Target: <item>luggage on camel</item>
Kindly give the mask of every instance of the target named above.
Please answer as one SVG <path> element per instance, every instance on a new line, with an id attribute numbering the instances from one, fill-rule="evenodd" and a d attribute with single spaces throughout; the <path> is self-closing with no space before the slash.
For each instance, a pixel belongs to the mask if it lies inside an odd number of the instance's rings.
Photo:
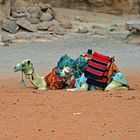
<path id="1" fill-rule="evenodd" d="M 114 72 L 118 72 L 119 70 L 115 64 L 112 62 L 114 62 L 114 58 L 109 57 L 98 53 L 96 52 L 94 52 L 91 59 L 88 64 L 88 66 L 87 66 L 85 71 L 85 75 L 87 78 L 87 82 L 89 85 L 93 85 L 104 89 L 107 85 L 110 80 L 112 75 L 113 75 Z"/>
<path id="2" fill-rule="evenodd" d="M 73 88 L 75 84 L 75 80 L 76 80 L 73 76 L 72 68 L 74 64 L 74 60 L 69 56 L 66 54 L 62 56 L 61 56 L 58 62 L 57 63 L 56 69 L 55 70 L 55 74 L 56 74 L 58 78 L 62 78 L 65 79 L 65 89 L 66 87 L 70 88 Z"/>
<path id="3" fill-rule="evenodd" d="M 75 59 L 72 67 L 74 78 L 79 79 L 77 78 L 82 77 L 80 76 L 84 73 L 85 69 L 88 65 L 88 61 L 84 59 L 86 58 L 82 55 L 79 56 L 79 57 Z"/>

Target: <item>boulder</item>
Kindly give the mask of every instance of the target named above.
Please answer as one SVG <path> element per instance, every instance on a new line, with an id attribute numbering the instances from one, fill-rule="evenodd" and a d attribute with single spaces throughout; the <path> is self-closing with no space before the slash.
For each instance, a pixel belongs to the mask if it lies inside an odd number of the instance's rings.
<path id="1" fill-rule="evenodd" d="M 50 27 L 54 25 L 55 24 L 51 21 L 47 22 L 47 21 L 43 22 L 42 22 L 37 25 L 37 29 L 40 30 L 46 30 Z"/>
<path id="2" fill-rule="evenodd" d="M 28 7 L 32 6 L 33 2 L 32 0 L 12 0 L 14 1 L 13 4 L 13 9 L 14 9 L 18 12 L 25 12 Z"/>
<path id="3" fill-rule="evenodd" d="M 30 22 L 32 24 L 38 24 L 39 23 L 39 19 L 37 18 L 29 17 L 31 18 L 26 18 L 26 20 Z"/>
<path id="4" fill-rule="evenodd" d="M 50 13 L 54 18 L 56 14 L 55 12 L 52 8 L 48 8 L 46 12 L 46 13 Z"/>
<path id="5" fill-rule="evenodd" d="M 16 22 L 19 26 L 27 30 L 32 32 L 36 32 L 37 30 L 37 26 L 34 24 L 32 24 L 28 21 L 24 19 L 18 19 Z"/>
<path id="6" fill-rule="evenodd" d="M 26 40 L 27 38 L 27 33 L 25 32 L 19 32 L 15 35 L 16 39 L 20 39 L 18 40 L 22 39 L 20 40 Z"/>
<path id="7" fill-rule="evenodd" d="M 14 18 L 16 18 L 27 17 L 27 13 L 23 12 L 18 12 L 12 11 L 11 14 L 13 15 L 10 15 Z"/>
<path id="8" fill-rule="evenodd" d="M 38 3 L 38 4 L 42 12 L 45 12 L 49 9 L 53 7 L 48 3 L 44 4 L 41 2 Z"/>
<path id="9" fill-rule="evenodd" d="M 64 35 L 66 32 L 63 27 L 56 25 L 52 25 L 54 26 L 50 26 L 48 29 L 49 32 L 52 32 L 56 34 L 57 35 Z"/>
<path id="10" fill-rule="evenodd" d="M 42 14 L 41 10 L 39 6 L 35 5 L 36 6 L 29 7 L 27 10 L 27 11 L 30 15 L 31 18 L 40 18 L 41 14 Z"/>
<path id="11" fill-rule="evenodd" d="M 4 33 L 5 34 L 2 34 L 1 38 L 3 43 L 4 43 L 5 46 L 9 46 L 10 44 L 11 42 L 12 44 L 12 39 L 11 38 L 8 34 Z"/>
<path id="12" fill-rule="evenodd" d="M 3 29 L 11 33 L 15 33 L 19 30 L 19 26 L 15 24 L 17 23 L 15 21 L 8 19 L 6 19 L 3 21 L 2 28 Z"/>
<path id="13" fill-rule="evenodd" d="M 45 21 L 49 21 L 53 19 L 53 16 L 49 13 L 43 13 L 40 18 L 40 19 L 41 22 Z"/>
<path id="14" fill-rule="evenodd" d="M 83 25 L 82 25 L 78 27 L 78 29 L 77 33 L 88 33 L 88 29 L 87 26 Z"/>
<path id="15" fill-rule="evenodd" d="M 72 22 L 70 20 L 66 19 L 65 20 L 61 20 L 61 25 L 66 29 L 72 29 Z"/>
<path id="16" fill-rule="evenodd" d="M 134 29 L 137 31 L 140 31 L 140 20 L 134 20 L 130 21 L 127 21 L 126 24 L 126 28 L 129 32 L 130 31 Z"/>

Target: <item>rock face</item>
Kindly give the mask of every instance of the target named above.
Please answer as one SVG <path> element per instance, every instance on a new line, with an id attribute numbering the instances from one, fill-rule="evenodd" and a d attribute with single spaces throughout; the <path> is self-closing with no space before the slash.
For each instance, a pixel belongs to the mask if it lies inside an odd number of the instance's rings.
<path id="1" fill-rule="evenodd" d="M 137 6 L 138 4 L 137 0 L 48 0 L 48 2 L 54 6 L 60 7 L 61 5 L 61 7 L 74 8 L 78 9 L 93 10 L 98 10 L 106 13 L 111 12 L 109 13 L 114 12 L 112 13 L 116 14 L 124 12 L 130 12 L 135 11 L 133 12 L 138 12 L 138 8 Z M 40 1 L 44 2 L 47 0 L 42 0 Z"/>
<path id="2" fill-rule="evenodd" d="M 10 0 L 0 0 L 0 25 L 1 25 L 3 20 L 10 15 L 10 13 L 11 5 Z"/>
<path id="3" fill-rule="evenodd" d="M 138 0 L 0 0 L 0 24 L 8 15 L 9 17 L 11 9 L 19 13 L 20 12 L 25 12 L 25 11 L 28 7 L 33 5 L 37 3 L 38 4 L 39 4 L 41 10 L 44 12 L 49 8 L 49 11 L 46 13 L 53 12 L 51 9 L 51 5 L 54 6 L 59 7 L 63 7 L 77 9 L 102 11 L 102 12 L 109 13 L 117 14 L 124 13 L 128 13 L 133 12 L 138 13 L 138 8 L 139 10 L 140 12 L 140 8 L 137 7 L 139 6 L 140 7 L 139 3 L 138 5 Z M 30 8 L 31 15 L 32 13 L 32 12 L 36 10 L 36 13 L 33 13 L 36 15 L 32 15 L 32 18 L 35 18 L 39 11 L 39 8 L 35 7 L 31 9 Z M 48 4 L 49 3 L 51 4 Z"/>

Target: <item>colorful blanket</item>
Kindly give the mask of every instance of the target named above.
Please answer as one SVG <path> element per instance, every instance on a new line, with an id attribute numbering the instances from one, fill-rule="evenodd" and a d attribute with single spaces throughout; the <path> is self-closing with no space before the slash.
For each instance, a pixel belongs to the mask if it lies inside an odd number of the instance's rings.
<path id="1" fill-rule="evenodd" d="M 90 85 L 99 86 L 97 87 L 105 88 L 110 80 L 112 75 L 114 71 L 118 71 L 118 68 L 117 67 L 113 62 L 112 58 L 111 58 L 107 56 L 102 55 L 96 52 L 94 52 L 90 61 L 89 62 L 87 67 L 86 68 L 85 75 L 87 78 L 87 83 Z"/>
<path id="2" fill-rule="evenodd" d="M 53 68 L 51 72 L 44 77 L 44 79 L 46 82 L 48 88 L 54 90 L 59 89 L 63 89 L 65 86 L 65 79 L 61 78 L 58 77 L 55 72 L 56 67 L 54 68 Z"/>
<path id="3" fill-rule="evenodd" d="M 69 77 L 67 78 L 60 78 L 56 73 L 56 67 L 54 67 L 51 72 L 44 77 L 44 79 L 48 88 L 54 90 L 58 89 L 62 89 L 68 86 L 68 88 L 73 88 L 75 84 L 75 79 L 69 79 Z"/>

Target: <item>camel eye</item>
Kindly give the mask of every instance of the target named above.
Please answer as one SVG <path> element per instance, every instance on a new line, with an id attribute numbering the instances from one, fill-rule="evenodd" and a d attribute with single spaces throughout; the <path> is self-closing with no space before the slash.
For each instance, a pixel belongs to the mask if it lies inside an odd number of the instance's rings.
<path id="1" fill-rule="evenodd" d="M 22 67 L 25 67 L 25 64 L 22 64 Z"/>
<path id="2" fill-rule="evenodd" d="M 29 59 L 27 62 L 27 63 L 29 66 L 31 62 L 30 61 Z"/>

